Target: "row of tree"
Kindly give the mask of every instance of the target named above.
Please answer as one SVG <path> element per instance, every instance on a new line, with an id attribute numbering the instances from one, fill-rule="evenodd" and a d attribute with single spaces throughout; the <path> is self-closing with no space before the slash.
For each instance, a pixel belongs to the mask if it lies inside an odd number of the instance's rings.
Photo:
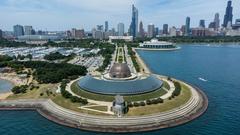
<path id="1" fill-rule="evenodd" d="M 69 60 L 74 58 L 76 54 L 74 54 L 74 53 L 67 56 L 64 55 L 58 52 L 54 52 L 56 53 L 51 53 L 47 55 L 44 56 L 44 59 L 47 60 L 52 61 L 56 60 L 60 60 L 64 59 Z"/>
<path id="2" fill-rule="evenodd" d="M 158 99 L 152 99 L 146 100 L 146 103 L 145 101 L 137 102 L 130 102 L 128 103 L 128 107 L 132 108 L 130 107 L 136 107 L 150 105 L 155 104 L 164 103 L 164 100 L 160 98 L 156 98 Z"/>
<path id="3" fill-rule="evenodd" d="M 11 91 L 15 94 L 26 93 L 27 89 L 28 89 L 28 85 L 20 85 L 22 86 L 17 86 L 13 87 Z"/>
<path id="4" fill-rule="evenodd" d="M 84 105 L 88 104 L 88 103 L 87 99 L 80 98 L 72 95 L 72 94 L 67 91 L 66 90 L 67 83 L 69 83 L 69 81 L 65 80 L 61 83 L 60 90 L 61 88 L 61 93 L 64 98 L 69 99 L 72 101 L 70 102 L 76 103 L 80 103 Z"/>
<path id="5" fill-rule="evenodd" d="M 103 63 L 101 67 L 99 67 L 98 71 L 103 72 L 108 66 L 111 62 L 112 60 L 112 54 L 113 54 L 115 50 L 115 46 L 110 44 L 105 44 L 101 45 L 101 50 L 98 54 L 103 56 L 104 58 L 104 59 Z"/>
<path id="6" fill-rule="evenodd" d="M 5 55 L 0 55 L 0 62 L 7 61 L 12 61 L 14 59 L 12 57 Z"/>
<path id="7" fill-rule="evenodd" d="M 80 76 L 86 75 L 87 71 L 85 67 L 83 66 L 74 65 L 65 63 L 52 63 L 40 61 L 29 61 L 23 62 L 15 61 L 12 61 L 8 62 L 0 62 L 0 67 L 10 67 L 15 69 L 16 71 L 20 71 L 24 69 L 25 68 L 29 68 L 33 69 L 34 73 L 33 71 L 34 80 L 35 79 L 40 83 L 56 83 L 60 82 L 64 79 L 70 79 L 72 80 L 77 78 Z"/>
<path id="8" fill-rule="evenodd" d="M 138 59 L 136 57 L 136 53 L 133 51 L 131 46 L 129 44 L 128 47 L 128 53 L 130 56 L 132 60 L 134 66 L 137 72 L 140 72 L 140 67 L 136 59 Z"/>

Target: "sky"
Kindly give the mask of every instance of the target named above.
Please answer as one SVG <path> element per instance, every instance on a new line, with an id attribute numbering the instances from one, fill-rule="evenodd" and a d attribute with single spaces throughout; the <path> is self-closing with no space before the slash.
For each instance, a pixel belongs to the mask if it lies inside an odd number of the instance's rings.
<path id="1" fill-rule="evenodd" d="M 113 27 L 117 28 L 117 24 L 121 22 L 125 23 L 125 30 L 129 27 L 131 20 L 131 5 L 135 4 L 139 11 L 139 20 L 142 20 L 145 27 L 150 23 L 154 23 L 157 27 L 162 28 L 162 25 L 166 23 L 170 26 L 174 26 L 179 27 L 185 23 L 185 19 L 187 16 L 191 17 L 191 26 L 198 26 L 200 19 L 205 19 L 207 26 L 213 19 L 216 12 L 220 13 L 220 18 L 222 22 L 228 0 L 0 0 L 0 29 L 5 30 L 12 30 L 13 25 L 17 24 L 24 25 L 32 25 L 37 30 L 44 30 L 55 31 L 68 30 L 72 28 L 83 28 L 87 31 L 89 31 L 94 27 L 101 24 L 103 25 L 106 20 L 109 21 L 109 28 Z M 240 17 L 240 0 L 233 0 L 233 8 L 234 20 Z"/>

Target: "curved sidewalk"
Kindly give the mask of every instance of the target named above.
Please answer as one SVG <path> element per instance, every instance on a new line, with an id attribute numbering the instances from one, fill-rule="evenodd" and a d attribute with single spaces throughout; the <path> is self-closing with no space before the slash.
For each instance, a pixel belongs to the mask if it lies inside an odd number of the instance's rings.
<path id="1" fill-rule="evenodd" d="M 131 132 L 146 131 L 164 128 L 170 127 L 182 124 L 190 121 L 198 117 L 206 111 L 208 104 L 206 96 L 199 90 L 195 88 L 191 87 L 192 96 L 190 100 L 185 104 L 178 108 L 165 112 L 152 115 L 136 117 L 122 117 L 124 118 L 96 116 L 75 112 L 61 107 L 57 105 L 50 100 L 28 100 L 6 101 L 0 102 L 0 108 L 4 109 L 29 108 L 37 109 L 40 113 L 47 118 L 60 124 L 68 126 L 82 129 L 86 130 L 104 132 Z"/>

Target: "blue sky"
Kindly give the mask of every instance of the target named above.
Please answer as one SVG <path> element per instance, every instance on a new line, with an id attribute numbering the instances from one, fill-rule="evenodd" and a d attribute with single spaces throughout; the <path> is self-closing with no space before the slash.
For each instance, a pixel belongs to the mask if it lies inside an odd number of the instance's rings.
<path id="1" fill-rule="evenodd" d="M 135 4 L 139 10 L 139 20 L 143 21 L 145 28 L 150 22 L 161 28 L 164 23 L 167 23 L 171 26 L 175 26 L 179 27 L 184 24 L 186 16 L 190 16 L 192 20 L 191 26 L 198 26 L 199 20 L 201 19 L 205 19 L 207 24 L 212 21 L 215 13 L 220 12 L 221 22 L 222 22 L 226 6 L 228 0 L 0 0 L 0 29 L 7 30 L 12 30 L 12 26 L 15 24 L 28 25 L 32 25 L 35 29 L 50 30 L 65 30 L 73 28 L 85 28 L 86 30 L 90 30 L 98 24 L 104 24 L 104 20 L 108 20 L 110 27 L 116 27 L 119 22 L 123 22 L 128 29 L 131 19 L 131 4 Z M 240 0 L 233 0 L 234 14 L 234 19 L 240 18 Z"/>

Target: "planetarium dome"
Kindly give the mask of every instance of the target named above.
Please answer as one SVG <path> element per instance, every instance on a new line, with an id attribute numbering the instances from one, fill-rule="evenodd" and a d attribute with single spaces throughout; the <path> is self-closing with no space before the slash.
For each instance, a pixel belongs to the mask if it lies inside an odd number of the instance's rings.
<path id="1" fill-rule="evenodd" d="M 131 77 L 131 72 L 127 64 L 125 63 L 115 63 L 112 67 L 109 73 L 110 77 L 115 78 L 126 78 Z"/>

